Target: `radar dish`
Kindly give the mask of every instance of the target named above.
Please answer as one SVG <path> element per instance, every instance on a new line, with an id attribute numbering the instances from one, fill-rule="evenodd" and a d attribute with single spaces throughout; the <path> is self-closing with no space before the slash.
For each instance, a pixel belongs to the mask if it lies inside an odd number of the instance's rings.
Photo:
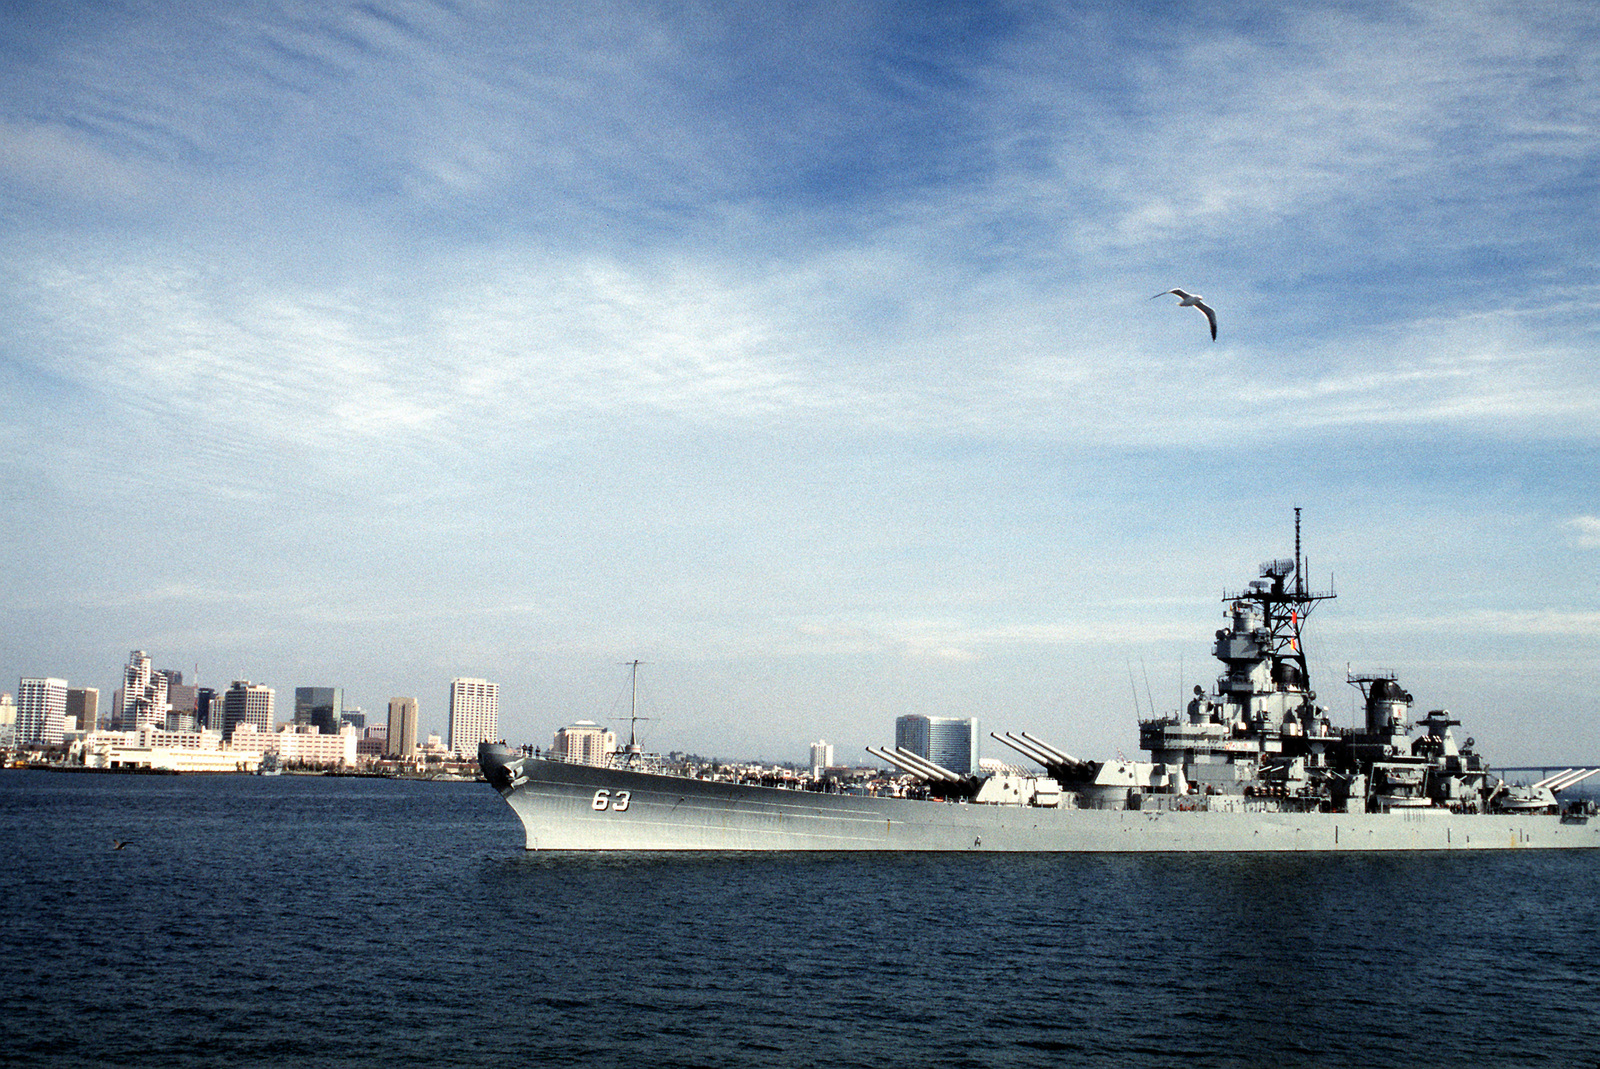
<path id="1" fill-rule="evenodd" d="M 1281 558 L 1261 564 L 1260 571 L 1263 576 L 1278 577 L 1285 577 L 1295 572 L 1295 563 L 1294 559 Z"/>

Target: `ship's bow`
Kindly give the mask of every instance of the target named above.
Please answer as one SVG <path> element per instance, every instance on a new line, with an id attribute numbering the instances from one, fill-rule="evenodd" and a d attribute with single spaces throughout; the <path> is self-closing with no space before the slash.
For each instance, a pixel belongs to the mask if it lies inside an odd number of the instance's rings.
<path id="1" fill-rule="evenodd" d="M 513 773 L 508 767 L 521 758 L 520 754 L 503 743 L 486 741 L 479 744 L 478 757 L 480 768 L 487 782 L 497 790 L 503 793 L 509 788 Z"/>

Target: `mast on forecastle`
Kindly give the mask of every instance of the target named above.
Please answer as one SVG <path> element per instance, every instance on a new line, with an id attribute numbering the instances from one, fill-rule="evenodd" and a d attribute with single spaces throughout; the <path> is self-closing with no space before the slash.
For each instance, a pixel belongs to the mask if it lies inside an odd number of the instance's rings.
<path id="1" fill-rule="evenodd" d="M 614 755 L 614 760 L 620 758 L 619 762 L 622 766 L 631 768 L 640 766 L 643 762 L 643 752 L 637 738 L 637 725 L 639 721 L 653 718 L 639 716 L 637 712 L 637 670 L 644 662 L 636 659 L 622 664 L 631 669 L 631 680 L 630 715 L 626 718 L 630 723 L 629 739 L 627 747 Z"/>

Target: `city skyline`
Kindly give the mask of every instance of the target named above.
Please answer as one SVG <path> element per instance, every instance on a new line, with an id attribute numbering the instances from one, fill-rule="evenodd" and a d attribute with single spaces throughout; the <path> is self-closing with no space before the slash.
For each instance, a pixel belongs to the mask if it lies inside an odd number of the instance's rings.
<path id="1" fill-rule="evenodd" d="M 1448 708 L 1501 761 L 1600 760 L 1600 294 L 1593 161 L 1600 156 L 1600 11 L 1560 0 L 1442 4 L 972 4 L 476 6 L 402 0 L 305 9 L 247 0 L 208 9 L 67 3 L 0 10 L 0 406 L 0 522 L 10 558 L 0 578 L 0 670 L 94 685 L 110 700 L 127 650 L 193 666 L 220 692 L 236 677 L 338 687 L 369 711 L 404 693 L 443 731 L 450 678 L 496 679 L 507 739 L 544 740 L 562 723 L 613 716 L 622 661 L 647 661 L 645 748 L 794 759 L 823 737 L 848 761 L 889 740 L 900 715 L 975 717 L 1092 758 L 1137 749 L 1137 720 L 1216 680 L 1210 637 L 1259 561 L 1291 555 L 1299 506 L 1312 584 L 1337 590 L 1306 630 L 1312 683 L 1338 725 L 1360 717 L 1348 671 L 1394 670 L 1423 709 Z M 1204 297 L 1218 329 L 1167 295 L 1175 287 Z"/>
<path id="2" fill-rule="evenodd" d="M 121 685 L 112 690 L 118 701 L 111 710 L 98 710 L 97 695 L 103 688 L 83 684 L 69 687 L 82 705 L 84 692 L 97 696 L 87 704 L 102 727 L 107 727 L 124 719 L 123 709 L 139 710 L 122 730 L 136 730 L 137 725 L 154 722 L 154 712 L 171 686 L 170 678 L 182 679 L 182 670 L 151 667 L 157 662 L 144 650 L 135 649 L 121 672 Z M 343 702 L 343 687 L 293 685 L 296 704 L 288 719 L 277 719 L 280 724 L 314 724 L 324 731 L 329 726 L 311 718 L 313 706 L 302 704 L 312 694 L 329 701 L 329 707 L 349 712 L 364 712 L 365 706 Z M 202 687 L 193 681 L 186 685 L 179 683 L 192 700 L 195 691 L 211 689 L 220 702 L 234 683 L 267 687 L 274 690 L 290 689 L 234 676 L 222 687 Z M 441 700 L 442 718 L 436 728 L 430 724 L 424 734 L 434 734 L 443 739 L 447 734 L 451 682 L 446 682 Z M 19 673 L 17 694 L 23 682 L 41 679 L 71 683 L 66 677 Z M 136 697 L 125 697 L 131 680 L 149 691 Z M 419 704 L 415 698 L 409 698 L 411 719 L 421 731 L 418 719 Z M 390 698 L 383 703 L 387 709 L 395 699 Z M 87 730 L 81 722 L 77 730 Z M 13 692 L 0 686 L 0 691 Z"/>

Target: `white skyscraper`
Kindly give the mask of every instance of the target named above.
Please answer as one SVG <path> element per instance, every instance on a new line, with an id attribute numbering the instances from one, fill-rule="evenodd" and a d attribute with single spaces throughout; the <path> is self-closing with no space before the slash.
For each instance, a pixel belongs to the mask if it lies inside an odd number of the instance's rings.
<path id="1" fill-rule="evenodd" d="M 148 723 L 159 729 L 165 729 L 168 710 L 168 676 L 160 672 L 152 672 L 150 657 L 142 649 L 130 652 L 129 663 L 125 666 L 123 685 L 118 692 L 118 706 L 116 711 L 120 731 L 134 731 Z"/>
<path id="2" fill-rule="evenodd" d="M 484 740 L 498 740 L 498 685 L 482 679 L 458 678 L 452 680 L 450 690 L 448 734 L 448 746 L 452 751 L 471 757 L 476 757 L 478 744 Z"/>
<path id="3" fill-rule="evenodd" d="M 21 678 L 19 684 L 16 705 L 16 742 L 25 745 L 29 743 L 58 744 L 63 741 L 68 685 L 66 680 L 52 678 Z"/>
<path id="4" fill-rule="evenodd" d="M 813 777 L 820 776 L 823 769 L 834 765 L 834 745 L 823 740 L 819 740 L 811 745 L 811 763 Z"/>

